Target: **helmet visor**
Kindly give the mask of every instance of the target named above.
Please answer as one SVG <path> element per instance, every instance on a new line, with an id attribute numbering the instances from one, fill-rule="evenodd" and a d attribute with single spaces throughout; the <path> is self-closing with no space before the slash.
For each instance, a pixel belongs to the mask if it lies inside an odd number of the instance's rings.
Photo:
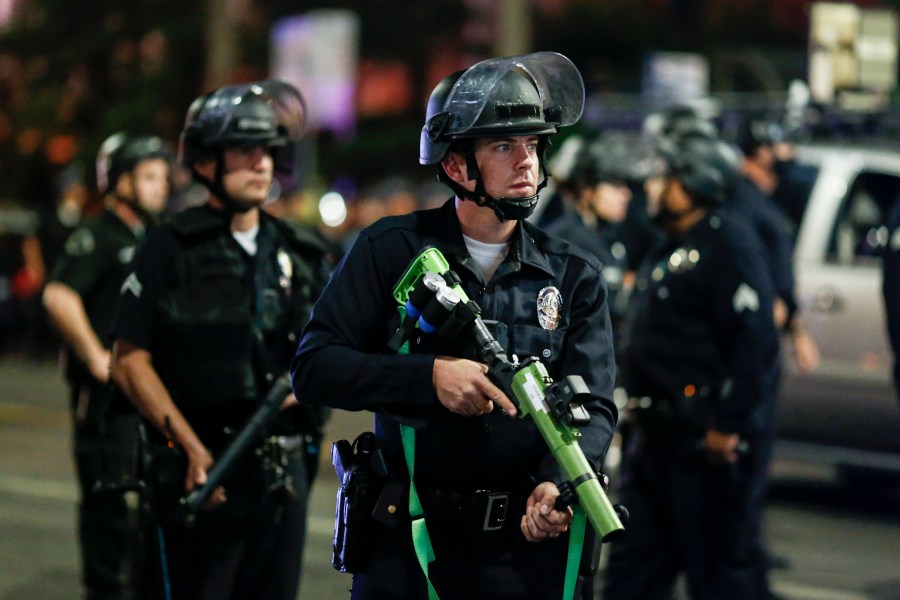
<path id="1" fill-rule="evenodd" d="M 528 55 L 485 60 L 469 68 L 454 85 L 445 103 L 444 110 L 454 116 L 444 133 L 450 135 L 463 135 L 474 125 L 485 108 L 496 86 L 506 73 L 515 68 L 521 69 L 528 74 L 535 84 L 540 95 L 545 121 L 563 126 L 571 125 L 578 121 L 583 111 L 585 93 L 583 81 L 578 70 L 569 59 L 555 52 L 536 52 Z"/>
<path id="2" fill-rule="evenodd" d="M 256 83 L 263 91 L 263 95 L 275 112 L 278 124 L 285 129 L 289 141 L 296 141 L 301 138 L 305 130 L 307 110 L 303 96 L 294 86 L 284 81 L 275 79 L 261 81 Z"/>

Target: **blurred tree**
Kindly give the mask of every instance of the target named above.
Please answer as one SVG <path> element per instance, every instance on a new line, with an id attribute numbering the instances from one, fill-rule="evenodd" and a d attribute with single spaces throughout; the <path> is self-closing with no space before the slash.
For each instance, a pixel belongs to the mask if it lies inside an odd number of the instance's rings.
<path id="1" fill-rule="evenodd" d="M 196 3 L 185 3 L 174 0 L 97 0 L 76 5 L 60 0 L 28 0 L 17 5 L 11 22 L 0 36 L 0 61 L 10 67 L 0 70 L 0 117 L 13 124 L 8 131 L 0 131 L 0 148 L 4 152 L 0 164 L 0 197 L 19 199 L 29 203 L 52 201 L 51 177 L 40 177 L 40 171 L 53 172 L 70 159 L 92 165 L 95 151 L 103 139 L 116 129 L 158 134 L 173 141 L 177 135 L 185 107 L 198 92 L 204 62 L 195 58 L 202 55 L 202 13 Z M 38 139 L 33 152 L 25 156 L 18 141 L 25 131 L 34 132 Z M 23 158 L 43 166 L 38 170 L 16 168 Z M 66 139 L 70 146 L 60 145 Z"/>

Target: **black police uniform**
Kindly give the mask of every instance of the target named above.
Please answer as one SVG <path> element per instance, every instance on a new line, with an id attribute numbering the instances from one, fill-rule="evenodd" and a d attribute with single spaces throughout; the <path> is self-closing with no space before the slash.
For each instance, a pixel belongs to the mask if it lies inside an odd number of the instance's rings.
<path id="1" fill-rule="evenodd" d="M 397 422 L 402 419 L 418 427 L 415 454 L 416 484 L 422 499 L 436 558 L 430 566 L 430 577 L 441 599 L 560 598 L 567 550 L 567 537 L 529 544 L 518 529 L 526 498 L 540 481 L 561 481 L 559 469 L 533 423 L 511 418 L 498 410 L 479 417 L 463 417 L 450 412 L 438 402 L 431 378 L 436 354 L 474 357 L 469 340 L 438 340 L 427 337 L 414 338 L 410 355 L 392 353 L 387 344 L 401 320 L 391 291 L 418 252 L 430 244 L 440 249 L 458 275 L 468 296 L 479 304 L 494 336 L 511 357 L 538 356 L 554 379 L 573 374 L 581 375 L 593 393 L 586 403 L 592 422 L 581 430 L 580 445 L 586 456 L 600 466 L 616 421 L 616 409 L 611 399 L 615 373 L 605 287 L 596 259 L 522 221 L 516 228 L 509 253 L 487 285 L 466 250 L 453 199 L 440 208 L 381 220 L 363 232 L 337 269 L 316 306 L 292 366 L 294 390 L 309 401 L 349 410 L 375 411 L 375 426 L 394 476 L 408 482 Z M 354 578 L 352 598 L 427 598 L 424 578 L 414 554 L 408 514 L 375 536 L 370 562 Z M 511 494 L 512 499 L 501 530 L 482 532 L 486 507 L 476 501 L 494 492 Z M 563 300 L 557 329 L 540 327 L 536 305 L 540 291 L 551 286 L 558 290 Z M 466 516 L 446 518 L 448 503 L 471 507 Z"/>
<path id="2" fill-rule="evenodd" d="M 612 545 L 605 580 L 604 600 L 669 598 L 678 572 L 685 571 L 693 599 L 757 598 L 755 557 L 746 529 L 746 496 L 755 468 L 754 440 L 757 435 L 752 415 L 763 400 L 763 375 L 775 354 L 777 341 L 772 320 L 772 287 L 756 239 L 746 225 L 723 211 L 714 211 L 681 237 L 672 237 L 651 252 L 640 270 L 630 308 L 621 361 L 623 383 L 631 396 L 639 399 L 637 419 L 624 459 L 620 500 L 629 508 L 631 516 L 626 534 Z M 709 426 L 726 433 L 738 433 L 750 444 L 735 465 L 714 465 L 707 461 L 700 445 Z"/>
<path id="3" fill-rule="evenodd" d="M 774 166 L 778 181 L 777 185 L 772 195 L 775 204 L 782 210 L 793 226 L 793 238 L 795 239 L 803 218 L 806 207 L 819 173 L 816 166 L 801 163 L 795 159 L 788 160 L 776 160 Z"/>
<path id="4" fill-rule="evenodd" d="M 135 258 L 134 272 L 124 284 L 113 335 L 149 351 L 155 368 L 180 410 L 213 456 L 218 456 L 231 438 L 246 422 L 277 375 L 286 371 L 312 304 L 323 284 L 326 246 L 318 234 L 261 213 L 256 255 L 250 256 L 230 233 L 231 214 L 205 205 L 183 211 L 155 230 Z M 307 408 L 296 406 L 280 412 L 264 432 L 278 446 L 264 445 L 280 454 L 281 478 L 250 450 L 225 480 L 228 502 L 214 510 L 201 511 L 191 529 L 173 517 L 171 503 L 182 494 L 186 462 L 177 463 L 169 490 L 161 480 L 162 527 L 173 598 L 259 598 L 293 600 L 297 593 L 305 531 L 308 484 L 303 456 L 303 434 L 319 436 L 321 426 Z"/>
<path id="5" fill-rule="evenodd" d="M 750 180 L 744 176 L 737 179 L 732 197 L 728 199 L 726 206 L 746 221 L 754 231 L 761 242 L 766 264 L 772 277 L 776 297 L 780 298 L 786 303 L 789 313 L 793 314 L 797 308 L 797 304 L 793 271 L 793 227 L 790 221 L 768 195 L 763 192 Z"/>
<path id="6" fill-rule="evenodd" d="M 628 267 L 628 257 L 625 245 L 619 240 L 618 229 L 614 224 L 600 222 L 597 227 L 588 226 L 575 210 L 565 210 L 557 219 L 543 226 L 544 230 L 552 235 L 565 240 L 597 257 L 601 264 L 603 276 L 608 288 L 608 302 L 614 328 L 624 313 L 624 303 L 620 302 L 620 292 L 622 291 L 624 275 Z"/>
<path id="7" fill-rule="evenodd" d="M 744 219 L 760 240 L 763 257 L 773 283 L 775 296 L 783 301 L 788 313 L 788 326 L 798 307 L 793 269 L 793 249 L 794 227 L 781 208 L 748 177 L 742 176 L 737 179 L 732 196 L 725 205 L 740 218 Z M 772 453 L 776 436 L 776 425 L 782 366 L 780 360 L 774 360 L 764 377 L 765 391 L 763 396 L 765 401 L 755 414 L 760 435 L 756 444 L 759 469 L 754 478 L 754 483 L 750 492 L 751 529 L 756 532 L 758 551 L 765 555 L 763 519 Z M 767 563 L 763 560 L 759 576 L 763 586 L 768 587 Z"/>
<path id="8" fill-rule="evenodd" d="M 82 552 L 83 580 L 88 598 L 126 598 L 128 561 L 133 558 L 134 532 L 129 525 L 127 504 L 121 492 L 94 493 L 95 483 L 116 483 L 131 474 L 137 416 L 127 403 L 112 402 L 111 387 L 94 379 L 87 366 L 69 349 L 65 353 L 65 373 L 71 389 L 70 402 L 73 418 L 75 462 L 81 494 L 79 509 L 79 540 Z M 139 236 L 112 211 L 104 210 L 96 218 L 74 231 L 67 241 L 49 279 L 68 286 L 81 297 L 90 325 L 106 348 L 111 347 L 107 332 L 113 317 L 120 288 L 129 272 Z"/>

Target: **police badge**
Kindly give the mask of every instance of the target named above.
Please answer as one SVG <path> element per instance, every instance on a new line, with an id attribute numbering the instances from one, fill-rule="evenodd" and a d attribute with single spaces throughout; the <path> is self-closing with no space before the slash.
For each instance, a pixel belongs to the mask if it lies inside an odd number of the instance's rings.
<path id="1" fill-rule="evenodd" d="M 552 286 L 548 286 L 540 290 L 537 299 L 537 313 L 540 326 L 546 330 L 555 330 L 559 324 L 560 310 L 562 303 L 562 298 L 558 289 Z"/>
<path id="2" fill-rule="evenodd" d="M 279 285 L 290 294 L 291 279 L 293 274 L 293 267 L 289 255 L 280 247 L 277 252 L 276 257 L 279 267 L 280 272 L 279 277 Z"/>

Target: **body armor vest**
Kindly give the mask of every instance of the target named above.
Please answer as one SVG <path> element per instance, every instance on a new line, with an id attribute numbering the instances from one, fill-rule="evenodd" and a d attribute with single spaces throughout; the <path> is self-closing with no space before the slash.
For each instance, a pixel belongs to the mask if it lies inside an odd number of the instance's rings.
<path id="1" fill-rule="evenodd" d="M 210 410 L 232 414 L 239 420 L 250 414 L 275 378 L 288 369 L 302 329 L 324 283 L 323 259 L 326 249 L 324 242 L 313 234 L 293 225 L 276 219 L 261 211 L 256 256 L 249 256 L 234 239 L 229 229 L 230 214 L 202 206 L 189 209 L 175 216 L 170 223 L 180 247 L 175 263 L 176 283 L 160 300 L 159 347 L 154 354 L 160 375 L 179 407 L 188 415 L 202 414 L 204 420 L 210 420 Z M 224 421 L 233 420 L 220 413 Z"/>

